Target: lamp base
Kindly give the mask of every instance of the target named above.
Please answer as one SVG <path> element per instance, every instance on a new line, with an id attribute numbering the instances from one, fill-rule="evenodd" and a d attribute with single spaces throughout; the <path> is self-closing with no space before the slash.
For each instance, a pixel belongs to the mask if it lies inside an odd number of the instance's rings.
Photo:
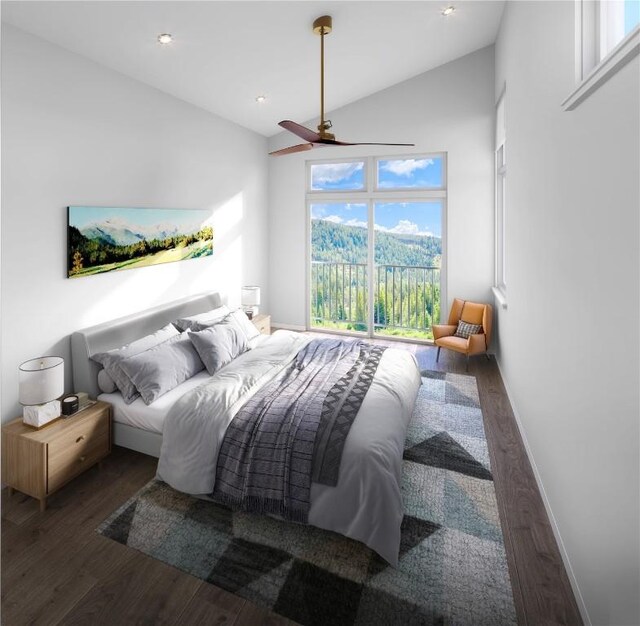
<path id="1" fill-rule="evenodd" d="M 250 306 L 244 305 L 242 308 L 245 313 L 250 320 L 257 316 L 259 311 L 259 307 L 257 306 Z"/>
<path id="2" fill-rule="evenodd" d="M 61 407 L 59 399 L 44 404 L 28 406 L 24 406 L 23 411 L 23 422 L 28 425 L 37 428 L 39 428 L 60 417 L 61 413 Z"/>

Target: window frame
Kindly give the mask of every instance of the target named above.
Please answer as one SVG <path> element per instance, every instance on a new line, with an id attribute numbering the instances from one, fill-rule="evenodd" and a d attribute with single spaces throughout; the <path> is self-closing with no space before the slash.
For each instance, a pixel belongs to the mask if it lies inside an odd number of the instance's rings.
<path id="1" fill-rule="evenodd" d="M 564 111 L 573 110 L 613 76 L 640 52 L 640 23 L 636 26 L 613 47 L 602 33 L 611 29 L 607 16 L 611 14 L 611 7 L 601 0 L 575 0 L 575 87 L 561 105 Z"/>
<path id="2" fill-rule="evenodd" d="M 496 137 L 494 156 L 495 177 L 494 182 L 495 188 L 494 231 L 494 252 L 495 256 L 494 267 L 494 283 L 492 291 L 501 308 L 507 308 L 507 288 L 506 235 L 507 212 L 506 195 L 507 161 L 506 114 L 506 87 L 498 99 L 495 109 Z M 498 127 L 502 124 L 502 128 Z"/>
<path id="3" fill-rule="evenodd" d="M 372 191 L 384 193 L 393 192 L 411 192 L 446 191 L 447 187 L 447 164 L 446 153 L 442 152 L 434 152 L 415 155 L 394 155 L 389 157 L 377 156 L 373 157 L 373 170 L 372 175 L 373 187 Z M 399 160 L 409 160 L 430 159 L 433 158 L 438 158 L 442 160 L 442 172 L 443 184 L 436 187 L 380 187 L 378 178 L 379 164 L 382 161 Z"/>
<path id="4" fill-rule="evenodd" d="M 367 157 L 359 158 L 343 158 L 323 160 L 306 160 L 306 193 L 309 194 L 361 194 L 366 193 L 369 187 L 369 177 L 370 173 L 367 161 Z M 325 165 L 345 163 L 363 163 L 363 189 L 312 189 L 312 165 L 327 164 Z"/>
<path id="5" fill-rule="evenodd" d="M 448 152 L 435 152 L 416 155 L 407 154 L 383 156 L 370 155 L 357 158 L 333 159 L 310 159 L 305 162 L 306 174 L 305 217 L 306 233 L 305 310 L 306 330 L 320 330 L 324 333 L 350 335 L 354 332 L 335 329 L 320 329 L 311 325 L 311 305 L 310 301 L 312 269 L 311 253 L 312 249 L 312 229 L 311 206 L 322 202 L 331 203 L 350 202 L 367 205 L 368 225 L 368 268 L 375 269 L 375 202 L 404 202 L 440 200 L 442 204 L 441 223 L 442 252 L 440 272 L 440 303 L 447 303 L 448 216 L 447 168 Z M 377 160 L 385 160 L 427 158 L 433 156 L 443 157 L 443 188 L 409 188 L 377 189 Z M 311 165 L 323 163 L 358 162 L 365 161 L 365 180 L 367 184 L 364 190 L 311 190 Z M 374 271 L 368 271 L 368 332 L 357 334 L 375 338 L 374 309 Z M 424 340 L 381 335 L 385 340 L 424 343 Z M 446 307 L 440 304 L 440 324 Z"/>

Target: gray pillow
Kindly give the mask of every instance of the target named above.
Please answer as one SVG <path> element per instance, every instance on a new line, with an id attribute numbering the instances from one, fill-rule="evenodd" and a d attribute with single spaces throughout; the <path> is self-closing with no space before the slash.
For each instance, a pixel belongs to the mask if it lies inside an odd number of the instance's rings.
<path id="1" fill-rule="evenodd" d="M 101 364 L 113 381 L 128 405 L 140 395 L 133 383 L 120 366 L 121 362 L 127 358 L 142 353 L 180 334 L 172 324 L 167 325 L 154 333 L 116 349 L 101 353 L 94 354 L 91 359 Z"/>
<path id="2" fill-rule="evenodd" d="M 123 360 L 120 365 L 122 369 L 134 384 L 147 405 L 204 369 L 204 365 L 187 334 L 182 334 L 146 351 Z"/>
<path id="3" fill-rule="evenodd" d="M 200 323 L 206 326 L 208 326 L 222 321 L 230 312 L 229 308 L 224 305 L 200 314 L 178 319 L 172 323 L 181 331 L 189 330 L 196 330 L 195 326 Z"/>
<path id="4" fill-rule="evenodd" d="M 189 337 L 205 365 L 209 374 L 213 375 L 226 364 L 230 362 L 247 349 L 247 341 L 245 336 L 235 323 L 231 320 L 226 320 L 208 328 L 195 332 L 189 332 Z"/>
<path id="5" fill-rule="evenodd" d="M 248 318 L 242 309 L 237 309 L 227 315 L 223 321 L 233 323 L 243 335 L 247 342 L 261 334 L 256 327 Z M 196 321 L 191 328 L 191 330 L 198 331 L 211 327 L 212 325 L 220 323 L 219 321 L 212 322 L 202 321 Z"/>
<path id="6" fill-rule="evenodd" d="M 100 369 L 97 380 L 100 390 L 104 393 L 113 393 L 117 391 L 117 387 L 114 382 L 105 369 Z"/>

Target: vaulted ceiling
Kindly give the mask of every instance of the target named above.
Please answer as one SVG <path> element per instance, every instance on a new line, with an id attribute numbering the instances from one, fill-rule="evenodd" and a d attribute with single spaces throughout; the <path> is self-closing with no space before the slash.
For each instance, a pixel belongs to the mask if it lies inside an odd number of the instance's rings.
<path id="1" fill-rule="evenodd" d="M 302 122 L 319 116 L 319 38 L 312 33 L 311 25 L 316 16 L 333 15 L 333 31 L 326 39 L 326 107 L 328 112 L 495 42 L 504 1 L 341 1 L 337 2 L 299 1 L 231 1 L 150 1 L 2 2 L 2 19 L 8 23 L 264 135 L 272 136 L 281 130 L 276 123 L 283 118 Z M 172 33 L 173 43 L 163 46 L 156 41 L 159 33 Z M 447 18 L 440 11 L 451 3 L 457 10 Z M 255 102 L 258 95 L 267 96 L 263 103 Z"/>

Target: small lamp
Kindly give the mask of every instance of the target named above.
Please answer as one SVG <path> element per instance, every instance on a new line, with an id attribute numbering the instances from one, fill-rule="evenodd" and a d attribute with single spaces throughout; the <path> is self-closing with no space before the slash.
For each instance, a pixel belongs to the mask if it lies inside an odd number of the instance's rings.
<path id="1" fill-rule="evenodd" d="M 38 428 L 55 419 L 61 415 L 61 407 L 58 398 L 64 394 L 64 361 L 62 357 L 56 356 L 45 356 L 23 362 L 19 367 L 19 402 L 24 406 L 23 415 L 24 423 Z"/>
<path id="2" fill-rule="evenodd" d="M 241 289 L 241 303 L 244 311 L 251 320 L 259 312 L 260 298 L 260 286 L 243 286 Z"/>

